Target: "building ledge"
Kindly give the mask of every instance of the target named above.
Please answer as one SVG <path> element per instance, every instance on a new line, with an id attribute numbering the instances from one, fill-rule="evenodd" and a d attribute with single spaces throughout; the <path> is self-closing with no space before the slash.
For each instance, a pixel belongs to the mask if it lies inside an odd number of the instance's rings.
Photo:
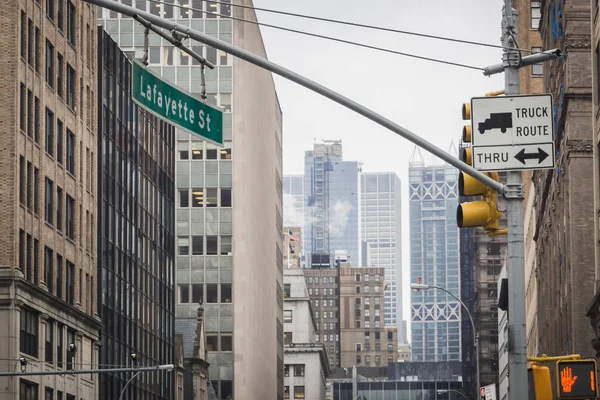
<path id="1" fill-rule="evenodd" d="M 284 353 L 318 353 L 320 358 L 322 368 L 326 379 L 330 376 L 331 372 L 329 362 L 325 345 L 322 343 L 294 343 L 290 344 L 284 344 Z"/>

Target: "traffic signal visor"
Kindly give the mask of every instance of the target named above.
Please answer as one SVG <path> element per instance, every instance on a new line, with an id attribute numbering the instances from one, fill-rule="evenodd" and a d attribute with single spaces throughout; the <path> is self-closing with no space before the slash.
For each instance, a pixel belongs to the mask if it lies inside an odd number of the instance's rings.
<path id="1" fill-rule="evenodd" d="M 542 366 L 532 365 L 531 370 L 533 377 L 533 387 L 535 395 L 535 400 L 552 400 L 553 398 L 552 384 L 551 382 L 550 371 L 548 367 Z"/>
<path id="2" fill-rule="evenodd" d="M 470 120 L 471 118 L 471 104 L 469 103 L 463 103 L 462 110 L 462 116 L 463 120 Z"/>

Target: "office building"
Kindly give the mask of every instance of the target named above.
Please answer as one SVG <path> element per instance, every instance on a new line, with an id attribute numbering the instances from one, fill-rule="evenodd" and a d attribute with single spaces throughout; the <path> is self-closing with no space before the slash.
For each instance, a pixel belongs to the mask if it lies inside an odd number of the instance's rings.
<path id="1" fill-rule="evenodd" d="M 397 327 L 385 326 L 383 308 L 387 283 L 384 278 L 386 268 L 370 267 L 361 267 L 353 268 L 347 263 L 342 263 L 339 270 L 340 292 L 340 310 L 341 368 L 349 368 L 356 366 L 382 366 L 386 366 L 391 362 L 397 361 L 398 351 Z"/>
<path id="2" fill-rule="evenodd" d="M 437 285 L 458 296 L 460 292 L 458 229 L 456 222 L 456 211 L 458 196 L 457 183 L 458 171 L 450 165 L 428 166 L 418 162 L 412 162 L 409 166 L 410 231 L 411 265 L 411 282 L 416 282 L 420 276 L 423 283 Z M 460 327 L 462 310 L 460 303 L 443 291 L 431 289 L 411 293 L 412 361 L 461 361 Z"/>
<path id="3" fill-rule="evenodd" d="M 216 341 L 217 345 L 208 351 L 209 373 L 212 384 L 220 398 L 242 396 L 246 399 L 283 398 L 283 304 L 282 129 L 282 117 L 271 73 L 187 38 L 183 43 L 217 66 L 214 70 L 205 69 L 207 103 L 223 111 L 223 148 L 207 142 L 182 130 L 176 129 L 176 283 L 176 332 L 193 339 L 198 302 L 204 303 L 206 342 Z M 241 19 L 257 20 L 253 9 L 196 0 L 168 4 L 123 0 L 127 4 L 197 30 L 264 57 L 266 53 L 258 26 L 231 19 L 232 14 Z M 154 34 L 150 34 L 148 52 L 149 69 L 197 96 L 202 90 L 201 67 L 198 62 Z M 131 57 L 142 58 L 144 54 L 144 27 L 105 9 L 100 17 L 107 30 Z M 243 0 L 235 5 L 253 6 L 251 0 Z M 257 287 L 262 295 L 256 297 Z"/>
<path id="4" fill-rule="evenodd" d="M 305 224 L 304 215 L 304 206 L 305 202 L 304 193 L 304 175 L 284 175 L 283 180 L 283 214 L 284 226 L 300 227 L 300 235 L 302 242 L 304 239 L 303 233 Z M 302 252 L 297 254 L 299 258 L 301 268 L 306 268 L 306 258 L 302 249 Z M 304 249 L 303 242 L 301 248 Z"/>
<path id="5" fill-rule="evenodd" d="M 360 198 L 359 177 L 361 166 L 357 161 L 342 161 L 342 144 L 340 140 L 319 143 L 315 143 L 313 150 L 305 151 L 304 174 L 304 246 L 307 267 L 311 265 L 313 254 L 327 253 L 332 254 L 337 250 L 347 250 L 352 266 L 360 266 L 361 262 L 360 245 Z"/>
<path id="6" fill-rule="evenodd" d="M 97 314 L 97 197 L 96 177 L 97 169 L 97 110 L 95 105 L 98 74 L 94 51 L 96 40 L 95 8 L 79 1 L 58 0 L 53 2 L 31 1 L 4 1 L 0 22 L 2 60 L 0 74 L 3 78 L 3 94 L 0 98 L 3 158 L 0 167 L 3 213 L 0 224 L 3 234 L 0 240 L 0 316 L 1 326 L 0 367 L 1 371 L 65 371 L 97 364 L 101 324 Z M 56 375 L 51 378 L 31 376 L 0 378 L 0 399 L 31 398 L 98 398 L 98 379 L 89 375 Z"/>
<path id="7" fill-rule="evenodd" d="M 98 185 L 101 194 L 98 199 L 100 230 L 98 250 L 100 256 L 98 264 L 100 298 L 98 304 L 103 324 L 100 363 L 104 365 L 157 365 L 172 364 L 174 357 L 175 290 L 174 282 L 175 190 L 175 129 L 134 103 L 131 97 L 131 62 L 105 30 L 98 29 L 98 75 L 101 79 L 98 90 L 98 102 L 99 128 L 98 145 L 101 151 L 98 163 L 100 170 Z M 142 374 L 127 386 L 126 396 L 150 399 L 170 399 L 174 396 L 173 375 L 169 370 Z M 118 398 L 129 378 L 126 374 L 101 374 L 100 398 Z"/>
<path id="8" fill-rule="evenodd" d="M 329 362 L 325 345 L 316 340 L 316 324 L 303 270 L 299 268 L 284 269 L 284 335 L 285 339 L 284 354 L 284 398 L 325 400 L 325 383 L 330 373 Z"/>
<path id="9" fill-rule="evenodd" d="M 303 269 L 305 275 L 308 288 L 308 292 L 311 299 L 316 325 L 316 342 L 322 342 L 326 347 L 329 360 L 329 364 L 331 368 L 340 366 L 340 316 L 339 312 L 340 308 L 339 287 L 339 268 L 333 268 L 326 266 L 313 264 L 311 268 Z"/>
<path id="10" fill-rule="evenodd" d="M 385 303 L 384 307 L 385 325 L 397 327 L 399 340 L 406 343 L 406 334 L 403 330 L 402 305 L 402 261 L 401 184 L 399 179 L 395 173 L 362 173 L 361 178 L 361 239 L 368 247 L 368 263 L 361 266 L 377 266 L 385 269 L 385 280 L 388 286 L 385 292 Z"/>

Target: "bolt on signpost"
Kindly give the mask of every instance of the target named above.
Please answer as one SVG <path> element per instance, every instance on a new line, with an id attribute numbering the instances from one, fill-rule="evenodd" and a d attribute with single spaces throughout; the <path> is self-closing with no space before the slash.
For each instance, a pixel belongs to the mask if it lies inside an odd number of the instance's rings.
<path id="1" fill-rule="evenodd" d="M 506 186 L 456 158 L 401 126 L 356 102 L 315 82 L 254 54 L 250 52 L 189 28 L 144 11 L 110 0 L 80 0 L 133 18 L 137 16 L 152 24 L 171 32 L 178 32 L 187 35 L 192 39 L 225 52 L 285 78 L 309 89 L 369 119 L 417 145 L 502 195 L 508 200 L 508 253 L 509 275 L 509 328 L 510 400 L 515 399 L 527 391 L 527 367 L 526 363 L 524 261 L 522 206 L 523 191 L 520 172 L 510 172 Z M 518 68 L 554 59 L 560 56 L 560 50 L 554 49 L 521 58 L 518 50 L 514 50 L 517 44 L 516 37 L 516 25 L 513 17 L 512 0 L 505 0 L 505 9 L 506 13 L 503 24 L 503 35 L 504 47 L 509 48 L 504 54 L 502 63 L 485 68 L 484 75 L 505 72 L 506 95 L 519 95 Z M 533 157 L 526 152 L 521 158 L 527 163 Z M 181 107 L 177 101 L 176 108 L 178 114 Z M 490 122 L 496 125 L 503 122 Z M 160 115 L 163 119 L 169 116 Z"/>

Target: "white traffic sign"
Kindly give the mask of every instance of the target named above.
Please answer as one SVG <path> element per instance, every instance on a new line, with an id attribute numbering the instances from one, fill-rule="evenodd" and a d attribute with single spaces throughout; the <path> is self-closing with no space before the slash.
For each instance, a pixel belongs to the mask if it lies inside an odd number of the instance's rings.
<path id="1" fill-rule="evenodd" d="M 552 96 L 548 94 L 535 95 L 471 98 L 471 107 L 473 167 L 481 171 L 499 171 L 555 168 L 555 157 L 553 137 L 553 123 Z"/>

